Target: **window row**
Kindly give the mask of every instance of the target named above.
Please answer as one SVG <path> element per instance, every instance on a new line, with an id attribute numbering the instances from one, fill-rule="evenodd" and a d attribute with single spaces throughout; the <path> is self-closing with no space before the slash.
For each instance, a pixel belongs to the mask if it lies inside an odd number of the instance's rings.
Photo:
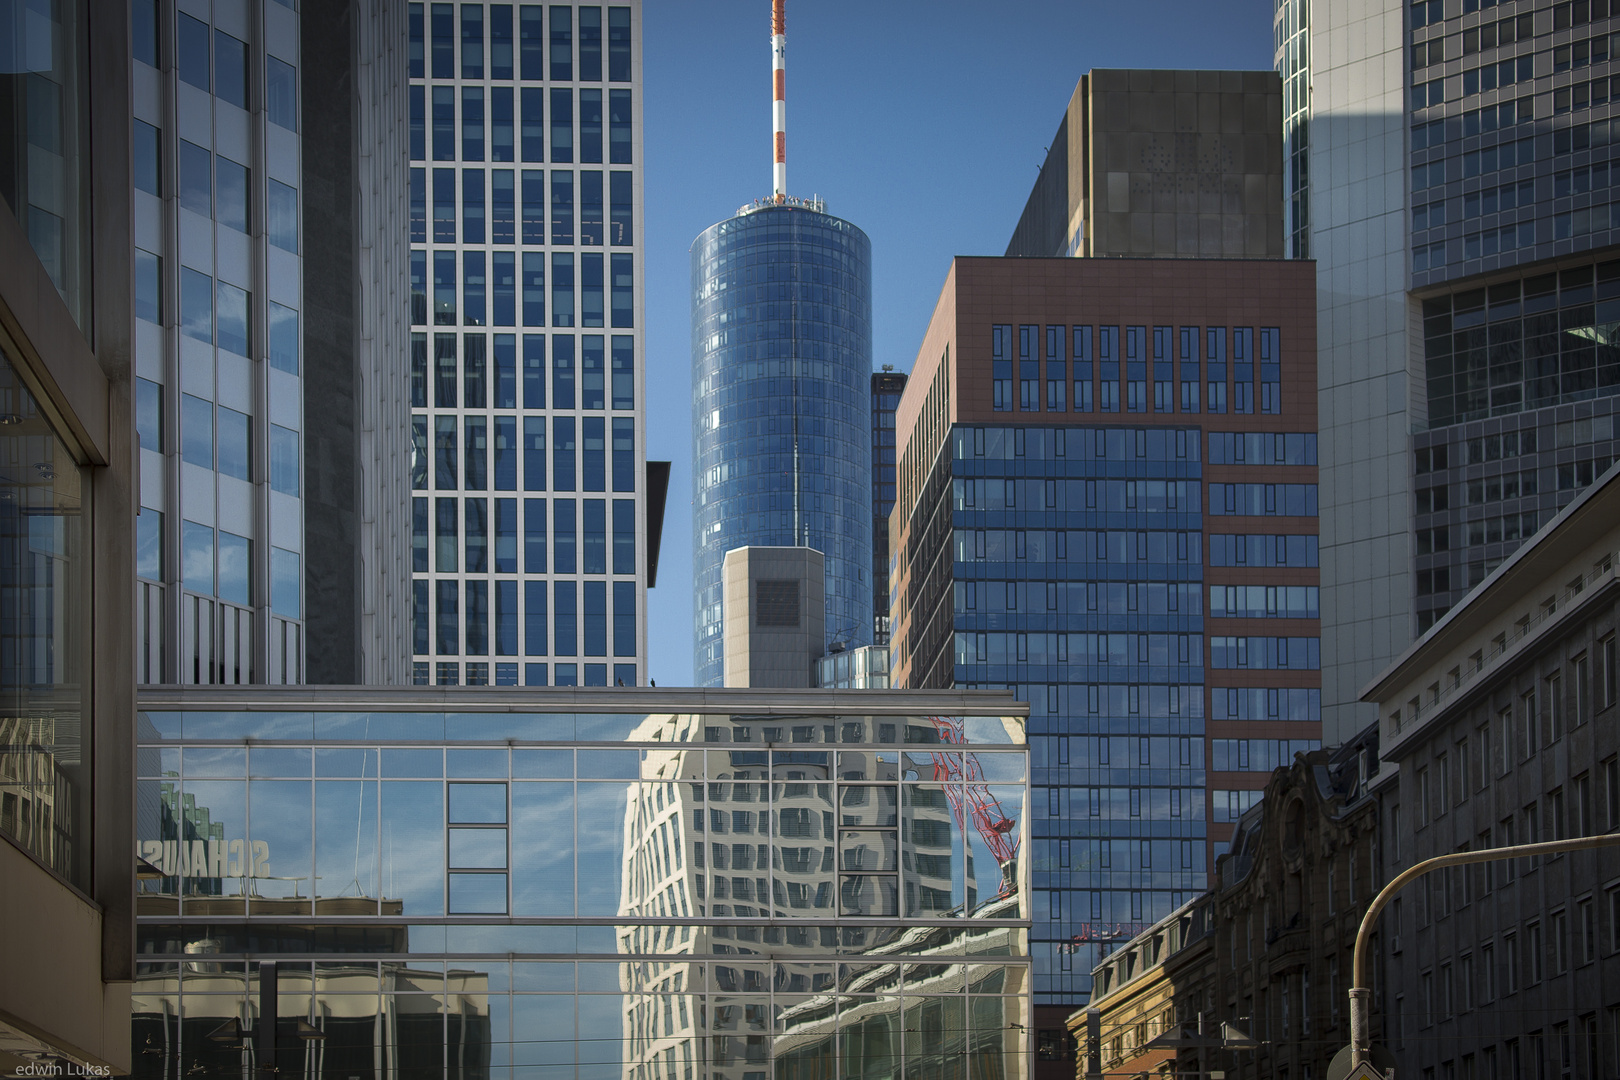
<path id="1" fill-rule="evenodd" d="M 1203 657 L 1203 636 L 1199 634 L 1124 633 L 958 632 L 956 636 L 957 663 L 1028 664 L 1039 666 L 1062 664 L 1113 666 L 1141 665 L 1166 666 L 1201 666 Z"/>
<path id="2" fill-rule="evenodd" d="M 633 500 L 595 500 L 552 499 L 541 499 L 523 498 L 521 524 L 518 499 L 448 498 L 412 498 L 412 572 L 526 574 L 577 574 L 634 574 L 636 570 L 635 508 Z"/>
<path id="3" fill-rule="evenodd" d="M 1268 618 L 1303 618 L 1314 619 L 1319 617 L 1319 589 L 1315 586 L 1261 586 L 1211 585 L 1210 591 L 1209 616 L 1214 617 Z"/>
<path id="4" fill-rule="evenodd" d="M 182 208 L 193 211 L 239 231 L 252 233 L 252 210 L 255 192 L 249 168 L 184 139 L 180 140 L 177 170 L 178 196 Z M 299 249 L 298 190 L 275 179 L 266 180 L 263 231 L 269 243 L 296 254 Z M 135 188 L 161 198 L 167 193 L 163 178 L 163 138 L 160 129 L 137 119 L 132 122 L 132 173 Z"/>
<path id="5" fill-rule="evenodd" d="M 411 418 L 411 481 L 413 490 L 427 490 L 430 461 L 433 473 L 433 489 L 441 491 L 547 491 L 547 424 L 545 416 L 415 416 Z M 629 417 L 613 417 L 610 429 L 604 417 L 551 417 L 551 491 L 607 492 L 610 435 L 612 492 L 636 491 L 635 420 Z M 428 441 L 431 422 L 433 442 L 430 456 Z"/>
<path id="6" fill-rule="evenodd" d="M 1306 753 L 1320 748 L 1320 741 L 1313 739 L 1294 740 L 1276 739 L 1211 739 L 1212 761 L 1211 768 L 1215 771 L 1253 771 L 1269 773 L 1276 768 L 1292 764 L 1296 753 Z"/>
<path id="7" fill-rule="evenodd" d="M 1297 567 L 1317 567 L 1319 563 L 1319 538 L 1313 534 L 1212 534 L 1208 537 L 1210 566 Z"/>
<path id="8" fill-rule="evenodd" d="M 1302 516 L 1315 517 L 1318 513 L 1318 486 L 1313 484 L 1210 483 L 1209 488 L 1209 504 L 1208 513 L 1212 516 Z"/>
<path id="9" fill-rule="evenodd" d="M 530 686 L 633 686 L 638 684 L 637 665 L 633 663 L 616 663 L 610 666 L 613 680 L 609 682 L 609 665 L 605 663 L 579 663 L 491 662 L 412 661 L 412 685 L 463 685 L 463 668 L 465 668 L 465 685 Z"/>
<path id="10" fill-rule="evenodd" d="M 1204 765 L 1203 739 L 1195 736 L 1074 735 L 1056 737 L 1056 762 L 1037 762 L 1082 769 L 1099 768 L 1203 769 Z M 1038 743 L 1031 743 L 1032 754 L 1038 753 Z"/>
<path id="11" fill-rule="evenodd" d="M 486 120 L 486 88 L 479 86 L 455 86 L 413 84 L 409 91 L 409 148 L 411 161 L 480 162 L 495 162 L 537 162 L 628 165 L 633 163 L 633 119 L 631 91 L 614 89 L 606 92 L 606 154 L 604 158 L 604 95 L 602 90 L 578 89 L 577 151 L 576 147 L 575 91 L 569 88 L 524 86 L 516 88 L 488 88 Z"/>
<path id="12" fill-rule="evenodd" d="M 609 656 L 610 625 L 613 657 L 636 656 L 637 623 L 635 582 L 514 580 L 414 581 L 413 651 L 416 655 L 579 656 Z"/>
<path id="13" fill-rule="evenodd" d="M 495 334 L 492 341 L 483 334 L 462 334 L 458 367 L 456 334 L 433 334 L 431 376 L 433 407 L 441 409 L 514 409 L 520 406 L 525 409 L 544 409 L 548 406 L 555 409 L 628 410 L 635 408 L 634 338 L 629 335 L 612 335 L 610 347 L 602 335 L 552 335 L 550 368 L 548 377 L 545 334 L 522 334 L 520 356 L 518 335 Z M 428 408 L 430 375 L 427 333 L 413 333 L 411 359 L 411 407 Z"/>
<path id="14" fill-rule="evenodd" d="M 1216 720 L 1281 720 L 1305 722 L 1321 722 L 1321 690 L 1315 688 L 1256 687 L 1211 687 L 1209 719 Z"/>
<path id="15" fill-rule="evenodd" d="M 180 422 L 177 447 L 184 462 L 245 481 L 268 480 L 273 490 L 297 497 L 300 492 L 300 444 L 298 432 L 274 423 L 269 425 L 269 460 L 266 475 L 254 476 L 253 421 L 250 415 L 184 392 L 180 396 Z M 166 441 L 168 425 L 161 384 L 137 377 L 135 386 L 137 433 L 142 448 L 165 454 L 171 449 Z"/>
<path id="16" fill-rule="evenodd" d="M 187 591 L 219 599 L 249 608 L 261 600 L 255 597 L 254 581 L 256 576 L 253 559 L 253 541 L 249 538 L 193 521 L 183 520 L 180 553 L 181 580 Z M 270 559 L 271 607 L 276 614 L 291 618 L 300 618 L 300 557 L 298 553 L 272 546 Z M 155 512 L 143 509 L 137 520 Z M 157 550 L 161 552 L 162 540 L 160 535 L 156 540 Z M 161 531 L 161 515 L 154 515 Z M 149 566 L 144 569 L 162 569 Z"/>
<path id="17" fill-rule="evenodd" d="M 1105 561 L 1115 563 L 1138 563 L 1201 562 L 1200 534 L 1196 532 L 1170 532 L 1155 530 L 1112 531 L 1100 530 L 1042 530 L 956 529 L 954 533 L 956 561 L 1040 563 L 1059 561 Z"/>
<path id="18" fill-rule="evenodd" d="M 1261 669 L 1320 670 L 1320 639 L 1316 637 L 1260 637 L 1210 636 L 1210 667 L 1216 669 L 1231 669 L 1238 668 Z"/>
<path id="19" fill-rule="evenodd" d="M 1018 325 L 1016 362 L 1012 324 L 991 326 L 992 407 L 997 411 L 1068 411 L 1069 357 L 1073 363 L 1073 410 L 1109 412 L 1121 411 L 1121 360 L 1124 364 L 1124 412 L 1200 412 L 1200 360 L 1208 364 L 1205 407 L 1210 413 L 1226 413 L 1231 390 L 1230 412 L 1255 412 L 1255 360 L 1259 362 L 1259 412 L 1280 413 L 1280 329 L 1260 328 L 1257 348 L 1254 328 L 1221 328 L 1153 326 L 1151 359 L 1148 350 L 1148 326 L 1125 326 L 1122 343 L 1119 326 L 1097 326 L 1094 352 L 1092 326 L 1050 326 Z M 1228 386 L 1228 346 L 1229 340 L 1232 383 Z M 1014 389 L 1014 363 L 1017 367 L 1017 393 Z M 1093 385 L 1093 360 L 1099 380 Z"/>
<path id="20" fill-rule="evenodd" d="M 464 251 L 460 254 L 461 273 L 458 278 L 456 251 L 433 251 L 432 255 L 432 325 L 457 325 L 458 291 L 462 326 L 547 326 L 547 252 L 531 251 L 513 252 Z M 575 327 L 591 327 L 633 328 L 634 324 L 634 257 L 631 253 L 550 252 L 551 327 Z M 428 252 L 417 250 L 411 252 L 411 313 L 413 325 L 428 326 Z M 578 308 L 576 312 L 576 257 Z"/>
<path id="21" fill-rule="evenodd" d="M 180 331 L 188 336 L 217 345 L 222 350 L 244 356 L 250 355 L 253 336 L 253 305 L 251 293 L 187 267 L 181 267 Z M 267 303 L 265 340 L 266 358 L 272 367 L 295 375 L 299 372 L 300 335 L 298 311 L 272 301 Z M 135 294 L 137 318 L 161 324 L 165 320 L 162 257 L 138 248 L 135 252 Z"/>
<path id="22" fill-rule="evenodd" d="M 1198 513 L 1199 482 L 1176 480 L 1107 480 L 957 477 L 952 480 L 954 508 L 960 510 L 1088 510 Z M 1212 490 L 1218 487 L 1311 487 L 1311 512 L 1315 513 L 1315 485 L 1211 485 Z"/>
<path id="23" fill-rule="evenodd" d="M 578 171 L 577 206 L 574 170 L 551 170 L 549 219 L 545 170 L 489 169 L 486 194 L 486 169 L 412 168 L 410 178 L 411 242 L 420 244 L 429 242 L 429 184 L 431 178 L 433 244 L 453 244 L 459 242 L 477 244 L 573 245 L 576 241 L 585 246 L 630 246 L 633 242 L 633 174 L 619 169 L 607 173 L 607 219 L 604 233 L 604 173 L 598 170 Z"/>
<path id="24" fill-rule="evenodd" d="M 252 108 L 250 93 L 252 85 L 250 51 L 246 42 L 189 15 L 177 12 L 173 62 L 180 80 L 244 110 Z M 263 109 L 271 123 L 297 131 L 297 75 L 295 66 L 268 54 L 265 58 Z M 137 0 L 132 6 L 132 50 L 134 59 L 155 67 L 161 67 L 162 58 L 159 6 L 154 0 Z"/>
<path id="25" fill-rule="evenodd" d="M 1039 460 L 1068 458 L 1117 460 L 1200 461 L 1200 442 L 1198 429 L 1102 427 L 1090 428 L 1060 427 L 972 427 L 958 426 L 953 429 L 954 440 L 953 455 L 957 460 L 984 458 L 1004 460 L 1027 458 Z"/>
<path id="26" fill-rule="evenodd" d="M 1207 461 L 1211 464 L 1317 465 L 1317 433 L 1255 433 L 1209 432 Z"/>
<path id="27" fill-rule="evenodd" d="M 481 80 L 487 77 L 494 80 L 573 81 L 576 76 L 575 7 L 551 4 L 548 17 L 543 4 L 497 4 L 436 2 L 426 5 L 415 1 L 408 6 L 410 78 Z M 584 4 L 577 8 L 577 76 L 579 81 L 598 82 L 603 78 L 603 8 Z M 611 5 L 606 12 L 606 53 L 608 82 L 631 81 L 632 43 L 631 8 Z M 455 59 L 458 41 L 460 50 L 459 68 Z M 459 5 L 459 35 L 456 25 Z"/>
<path id="28" fill-rule="evenodd" d="M 985 581 L 967 580 L 953 583 L 957 611 L 963 613 L 1018 613 L 1062 612 L 1066 614 L 1097 611 L 1197 616 L 1202 614 L 1202 588 L 1195 583 L 1096 581 Z"/>

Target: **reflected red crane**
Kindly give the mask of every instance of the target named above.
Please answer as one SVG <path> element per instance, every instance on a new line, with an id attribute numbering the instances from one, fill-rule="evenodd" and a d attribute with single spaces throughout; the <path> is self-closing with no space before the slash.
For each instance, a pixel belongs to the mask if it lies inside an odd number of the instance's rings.
<path id="1" fill-rule="evenodd" d="M 965 834 L 967 826 L 966 818 L 971 813 L 973 825 L 1002 870 L 1002 885 L 997 898 L 1004 898 L 1016 891 L 1015 863 L 1020 842 L 1016 835 L 1017 822 L 1008 816 L 984 779 L 981 767 L 974 752 L 964 750 L 959 754 L 933 753 L 934 779 L 939 782 L 948 782 L 944 789 L 960 830 Z M 928 716 L 944 744 L 961 745 L 965 743 L 963 721 L 960 717 Z"/>

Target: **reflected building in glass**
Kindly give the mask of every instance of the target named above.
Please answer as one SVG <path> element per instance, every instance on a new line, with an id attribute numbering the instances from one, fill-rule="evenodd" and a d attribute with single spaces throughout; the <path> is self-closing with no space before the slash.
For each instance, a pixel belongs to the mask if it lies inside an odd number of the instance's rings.
<path id="1" fill-rule="evenodd" d="M 746 546 L 815 548 L 825 556 L 826 641 L 847 647 L 870 644 L 873 632 L 871 442 L 871 242 L 857 226 L 827 213 L 821 201 L 784 198 L 750 206 L 699 234 L 691 249 L 694 460 L 695 679 L 699 685 L 720 686 L 724 667 L 722 564 L 727 551 Z"/>
<path id="2" fill-rule="evenodd" d="M 636 685 L 646 680 L 645 590 L 649 579 L 648 496 L 644 440 L 641 254 L 642 190 L 641 5 L 619 4 L 409 3 L 409 58 L 411 559 L 413 622 L 411 681 L 419 685 Z"/>
<path id="3" fill-rule="evenodd" d="M 1027 1077 L 1030 973 L 1024 844 L 1028 777 L 1021 706 L 1004 693 L 863 693 L 777 692 L 581 691 L 567 697 L 475 691 L 307 692 L 150 692 L 139 723 L 138 849 L 165 877 L 141 883 L 134 1037 L 136 1075 L 155 1077 L 262 1062 L 268 964 L 275 963 L 276 1067 L 309 1075 L 421 1075 L 728 1080 L 764 1075 L 959 1076 Z M 248 1032 L 243 1039 L 209 1037 L 232 1019 Z"/>
<path id="4" fill-rule="evenodd" d="M 406 286 L 404 101 L 388 74 L 405 46 L 405 13 L 386 6 L 365 14 L 316 4 L 300 14 L 292 0 L 187 8 L 139 0 L 131 5 L 136 401 L 139 454 L 137 678 L 144 683 L 400 682 L 409 576 L 396 538 L 406 525 L 403 301 Z"/>

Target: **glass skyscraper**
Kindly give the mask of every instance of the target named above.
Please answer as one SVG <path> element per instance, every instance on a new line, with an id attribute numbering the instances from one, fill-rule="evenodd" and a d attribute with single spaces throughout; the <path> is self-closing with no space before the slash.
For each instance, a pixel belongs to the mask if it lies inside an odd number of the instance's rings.
<path id="1" fill-rule="evenodd" d="M 645 506 L 639 270 L 641 205 L 640 6 L 413 3 L 409 6 L 411 313 L 410 370 L 414 683 L 479 685 L 634 685 L 644 678 Z"/>
<path id="2" fill-rule="evenodd" d="M 721 568 L 726 551 L 745 546 L 808 546 L 824 553 L 826 571 L 826 633 L 829 641 L 857 647 L 872 639 L 871 308 L 870 243 L 863 231 L 808 201 L 791 200 L 750 207 L 702 232 L 692 246 L 694 563 L 696 624 L 696 684 L 720 685 L 723 671 Z"/>
<path id="3" fill-rule="evenodd" d="M 1203 891 L 1241 813 L 1259 799 L 1271 769 L 1320 740 L 1313 274 L 1305 264 L 1274 260 L 957 258 L 898 409 L 897 511 L 894 518 L 892 683 L 901 688 L 1010 688 L 1030 705 L 1036 1017 L 1040 1030 L 1061 1032 L 1064 1017 L 1090 993 L 1090 972 L 1105 952 Z"/>

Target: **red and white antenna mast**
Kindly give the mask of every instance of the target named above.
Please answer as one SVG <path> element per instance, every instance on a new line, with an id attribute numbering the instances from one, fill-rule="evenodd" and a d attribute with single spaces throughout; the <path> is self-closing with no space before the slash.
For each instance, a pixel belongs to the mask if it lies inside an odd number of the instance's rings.
<path id="1" fill-rule="evenodd" d="M 773 0 L 772 32 L 774 161 L 773 176 L 773 193 L 775 202 L 782 203 L 786 198 L 785 69 L 785 0 Z"/>

